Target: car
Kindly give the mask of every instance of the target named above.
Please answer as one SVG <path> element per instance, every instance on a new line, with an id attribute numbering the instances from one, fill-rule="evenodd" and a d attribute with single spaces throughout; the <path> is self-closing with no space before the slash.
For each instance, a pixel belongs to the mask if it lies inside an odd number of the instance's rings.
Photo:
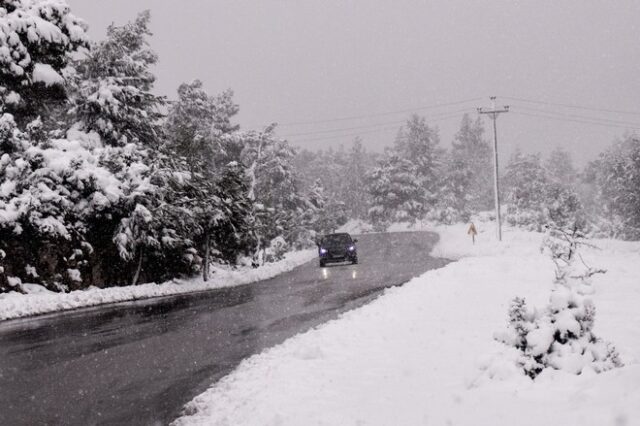
<path id="1" fill-rule="evenodd" d="M 358 240 L 353 238 L 347 233 L 334 233 L 325 235 L 318 241 L 319 263 L 319 267 L 324 267 L 327 263 L 334 262 L 350 262 L 357 265 L 358 261 L 357 248 L 355 244 Z"/>

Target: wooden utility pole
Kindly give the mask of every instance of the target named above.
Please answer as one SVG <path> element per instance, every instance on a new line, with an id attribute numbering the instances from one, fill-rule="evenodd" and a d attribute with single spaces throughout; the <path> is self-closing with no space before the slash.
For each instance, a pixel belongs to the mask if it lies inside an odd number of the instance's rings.
<path id="1" fill-rule="evenodd" d="M 497 97 L 493 96 L 490 98 L 492 102 L 492 107 L 490 111 L 483 108 L 478 108 L 477 110 L 479 114 L 488 114 L 493 121 L 494 145 L 494 194 L 497 225 L 497 237 L 500 242 L 502 238 L 500 207 L 499 188 L 498 165 L 498 152 L 497 129 L 496 121 L 499 114 L 509 112 L 509 106 L 503 106 L 500 110 L 496 109 L 495 98 Z"/>

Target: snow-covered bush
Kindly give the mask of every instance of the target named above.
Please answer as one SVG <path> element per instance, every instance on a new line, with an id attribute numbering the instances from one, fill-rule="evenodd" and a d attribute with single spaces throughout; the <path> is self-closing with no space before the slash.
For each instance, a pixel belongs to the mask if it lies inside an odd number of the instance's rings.
<path id="1" fill-rule="evenodd" d="M 281 235 L 272 240 L 267 248 L 266 247 L 264 262 L 273 262 L 283 259 L 284 255 L 289 249 L 289 245 L 285 239 Z"/>
<path id="2" fill-rule="evenodd" d="M 545 240 L 544 249 L 548 251 L 555 264 L 555 285 L 548 304 L 545 308 L 540 310 L 528 308 L 524 299 L 514 298 L 509 310 L 509 325 L 506 331 L 495 335 L 496 339 L 519 350 L 519 356 L 516 363 L 529 377 L 534 378 L 546 368 L 561 370 L 574 374 L 580 374 L 588 369 L 597 373 L 621 366 L 622 363 L 613 345 L 595 336 L 592 330 L 596 313 L 594 304 L 585 294 L 591 293 L 590 276 L 606 271 L 587 266 L 578 253 L 579 246 L 583 244 L 581 233 L 575 229 L 570 232 L 555 228 L 550 230 Z"/>

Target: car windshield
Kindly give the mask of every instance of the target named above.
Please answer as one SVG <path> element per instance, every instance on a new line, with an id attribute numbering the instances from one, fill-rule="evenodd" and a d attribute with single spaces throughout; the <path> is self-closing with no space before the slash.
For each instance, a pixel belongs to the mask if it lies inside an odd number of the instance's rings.
<path id="1" fill-rule="evenodd" d="M 351 237 L 347 234 L 334 234 L 332 235 L 328 235 L 324 237 L 322 243 L 325 245 L 348 244 L 352 242 Z"/>

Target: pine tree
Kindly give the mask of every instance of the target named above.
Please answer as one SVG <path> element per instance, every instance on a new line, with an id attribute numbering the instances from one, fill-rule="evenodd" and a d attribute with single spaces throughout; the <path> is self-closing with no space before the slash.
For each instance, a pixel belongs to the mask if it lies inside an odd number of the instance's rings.
<path id="1" fill-rule="evenodd" d="M 633 239 L 640 239 L 640 138 L 630 136 L 618 142 L 602 153 L 594 166 L 595 179 L 598 189 L 598 199 L 602 201 L 604 209 L 603 213 L 610 225 L 611 231 L 624 238 Z"/>
<path id="2" fill-rule="evenodd" d="M 233 92 L 229 90 L 216 97 L 209 96 L 204 89 L 201 81 L 196 80 L 191 83 L 183 83 L 178 89 L 178 100 L 171 104 L 165 124 L 167 142 L 175 153 L 190 159 L 196 158 L 205 159 L 209 165 L 213 165 L 220 155 L 221 148 L 218 141 L 220 134 L 227 133 L 238 130 L 238 126 L 231 124 L 231 119 L 238 111 L 238 107 L 232 100 Z M 225 161 L 218 161 L 219 165 L 225 165 Z"/>
<path id="3" fill-rule="evenodd" d="M 372 205 L 368 212 L 370 220 L 377 230 L 385 230 L 393 221 L 408 222 L 413 223 L 424 215 L 424 192 L 416 178 L 417 168 L 412 162 L 394 155 L 389 155 L 380 160 L 369 176 L 367 188 L 372 198 Z"/>
<path id="4" fill-rule="evenodd" d="M 149 30 L 150 12 L 146 11 L 139 14 L 135 20 L 120 27 L 111 24 L 107 31 L 107 39 L 93 46 L 86 57 L 75 62 L 77 72 L 71 113 L 75 116 L 83 131 L 96 131 L 108 145 L 123 146 L 128 143 L 139 142 L 147 146 L 158 146 L 160 135 L 160 108 L 164 103 L 164 98 L 154 95 L 151 91 L 155 78 L 149 68 L 157 62 L 157 56 L 148 46 L 147 38 L 152 34 Z"/>
<path id="5" fill-rule="evenodd" d="M 507 207 L 506 220 L 511 224 L 541 231 L 546 224 L 553 224 L 559 226 L 584 226 L 582 207 L 577 194 L 573 188 L 550 177 L 549 173 L 542 165 L 541 159 L 539 154 L 524 155 L 518 151 L 512 157 L 506 169 L 504 178 Z"/>
<path id="6" fill-rule="evenodd" d="M 264 262 L 264 251 L 276 237 L 280 237 L 290 244 L 294 244 L 303 230 L 300 220 L 306 202 L 299 188 L 294 169 L 295 150 L 285 141 L 275 138 L 274 133 L 275 126 L 271 125 L 262 131 L 239 131 L 220 135 L 220 145 L 223 150 L 224 161 L 235 161 L 242 165 L 246 171 L 248 190 L 248 197 L 255 206 L 256 245 L 253 259 L 258 263 Z"/>
<path id="7" fill-rule="evenodd" d="M 492 205 L 493 198 L 492 193 L 492 179 L 491 148 L 484 138 L 484 128 L 479 117 L 474 123 L 466 113 L 462 120 L 460 129 L 455 135 L 451 151 L 451 161 L 447 175 L 447 181 L 454 182 L 456 197 L 463 204 L 458 207 L 462 210 L 479 211 L 489 209 Z"/>
<path id="8" fill-rule="evenodd" d="M 355 219 L 365 219 L 371 202 L 369 194 L 366 190 L 367 175 L 375 164 L 375 157 L 364 148 L 361 138 L 356 138 L 347 156 L 347 161 L 344 172 L 344 190 L 337 199 L 344 203 L 347 208 L 349 217 Z"/>
<path id="9" fill-rule="evenodd" d="M 439 145 L 439 136 L 437 130 L 428 126 L 425 118 L 414 115 L 407 121 L 406 127 L 401 128 L 394 143 L 394 153 L 400 158 L 412 163 L 415 168 L 415 178 L 417 182 L 423 189 L 423 195 L 421 203 L 423 209 L 429 210 L 435 205 L 439 191 L 439 177 L 444 151 Z"/>
<path id="10" fill-rule="evenodd" d="M 254 239 L 253 226 L 254 222 L 253 203 L 249 196 L 248 180 L 244 168 L 223 150 L 233 145 L 225 142 L 232 133 L 237 131 L 238 127 L 231 124 L 231 119 L 238 111 L 237 105 L 232 102 L 232 91 L 227 91 L 216 97 L 211 97 L 204 91 L 202 82 L 196 80 L 189 84 L 182 84 L 178 90 L 178 101 L 172 104 L 165 123 L 166 149 L 184 159 L 188 166 L 189 184 L 189 205 L 194 214 L 199 229 L 194 236 L 199 242 L 203 259 L 202 275 L 205 282 L 209 277 L 209 265 L 214 260 L 234 264 L 238 257 L 246 254 Z"/>
<path id="11" fill-rule="evenodd" d="M 136 285 L 140 277 L 146 250 L 158 249 L 160 246 L 159 237 L 156 232 L 157 230 L 153 223 L 153 215 L 148 208 L 141 204 L 137 204 L 130 215 L 122 220 L 115 236 L 114 241 L 117 246 L 122 258 L 126 260 L 135 260 L 136 264 L 135 272 L 130 285 Z"/>
<path id="12" fill-rule="evenodd" d="M 69 71 L 67 67 L 72 54 L 88 45 L 87 26 L 84 22 L 70 13 L 70 9 L 64 0 L 34 1 L 2 0 L 0 4 L 0 45 L 3 51 L 0 55 L 0 114 L 11 114 L 20 128 L 24 130 L 27 123 L 39 117 L 48 118 L 51 109 L 66 102 L 65 75 Z"/>
<path id="13" fill-rule="evenodd" d="M 202 260 L 202 274 L 205 281 L 209 279 L 210 263 L 217 262 L 235 264 L 239 256 L 247 255 L 253 246 L 253 206 L 247 195 L 247 185 L 244 170 L 238 164 L 232 163 L 214 175 L 200 172 L 191 172 L 188 180 L 184 185 L 182 198 L 189 214 L 193 216 L 195 227 L 189 234 L 190 238 L 197 242 L 199 256 Z"/>
<path id="14" fill-rule="evenodd" d="M 550 179 L 565 186 L 572 187 L 575 185 L 577 177 L 577 172 L 573 165 L 573 161 L 569 152 L 557 146 L 549 155 L 544 165 Z"/>
<path id="15" fill-rule="evenodd" d="M 506 168 L 503 180 L 505 184 L 503 189 L 505 194 L 504 198 L 507 205 L 506 221 L 513 225 L 525 227 L 531 229 L 541 230 L 546 222 L 544 216 L 543 210 L 546 199 L 545 192 L 548 182 L 545 170 L 541 164 L 540 156 L 536 154 L 526 155 L 517 150 L 512 156 Z"/>

